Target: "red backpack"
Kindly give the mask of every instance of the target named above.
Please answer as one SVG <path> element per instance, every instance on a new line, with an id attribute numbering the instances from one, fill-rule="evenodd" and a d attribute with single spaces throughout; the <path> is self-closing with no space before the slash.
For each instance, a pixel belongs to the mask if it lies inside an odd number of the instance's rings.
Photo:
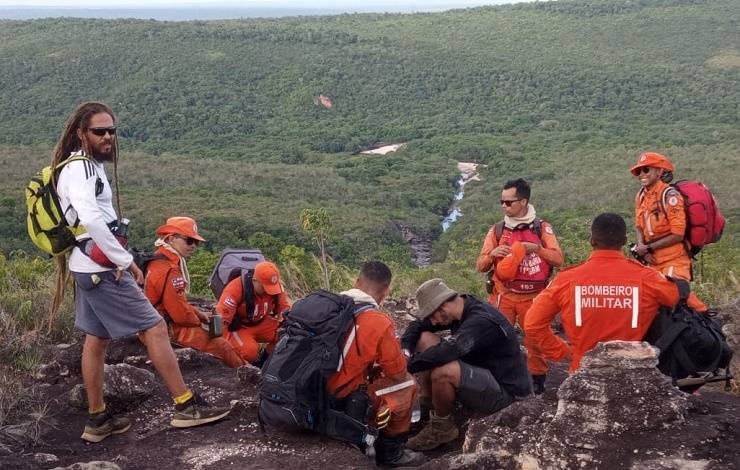
<path id="1" fill-rule="evenodd" d="M 662 194 L 662 204 L 665 211 L 667 193 L 670 188 L 674 188 L 683 196 L 686 215 L 686 226 L 685 241 L 689 243 L 692 256 L 698 254 L 704 246 L 718 241 L 721 237 L 726 221 L 721 212 L 718 204 L 714 196 L 707 186 L 698 181 L 690 180 L 681 180 L 670 185 Z"/>
<path id="2" fill-rule="evenodd" d="M 545 288 L 552 273 L 552 267 L 536 254 L 532 253 L 526 256 L 519 267 L 516 279 L 511 280 L 504 283 L 507 288 L 516 293 L 527 293 L 538 292 Z M 541 245 L 542 225 L 542 219 L 536 218 L 531 224 L 522 224 L 513 229 L 507 228 L 502 220 L 493 226 L 497 242 L 511 246 L 515 241 L 527 241 Z"/>

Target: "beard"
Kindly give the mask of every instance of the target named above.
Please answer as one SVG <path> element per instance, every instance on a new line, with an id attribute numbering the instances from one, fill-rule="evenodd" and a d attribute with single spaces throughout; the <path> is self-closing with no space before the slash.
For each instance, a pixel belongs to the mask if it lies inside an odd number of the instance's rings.
<path id="1" fill-rule="evenodd" d="M 103 146 L 94 146 L 91 150 L 92 155 L 93 159 L 101 163 L 106 162 L 110 162 L 114 161 L 115 157 L 114 145 L 110 143 L 110 150 L 104 152 L 102 149 Z"/>

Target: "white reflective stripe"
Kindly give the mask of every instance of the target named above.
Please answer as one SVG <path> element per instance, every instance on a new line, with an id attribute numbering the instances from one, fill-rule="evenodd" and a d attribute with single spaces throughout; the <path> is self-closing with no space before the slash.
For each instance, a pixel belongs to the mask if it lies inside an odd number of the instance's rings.
<path id="1" fill-rule="evenodd" d="M 672 277 L 673 276 L 674 266 L 669 266 L 668 272 L 666 274 L 667 276 Z"/>
<path id="2" fill-rule="evenodd" d="M 497 299 L 496 308 L 500 308 L 501 296 L 501 294 L 498 294 Z"/>
<path id="3" fill-rule="evenodd" d="M 355 325 L 351 330 L 344 347 L 336 370 L 340 371 L 343 365 L 344 359 L 347 355 L 350 347 L 356 335 L 356 332 L 359 327 Z"/>
<path id="4" fill-rule="evenodd" d="M 580 286 L 576 285 L 575 288 L 575 325 L 579 327 L 582 326 L 581 301 L 581 291 Z"/>
<path id="5" fill-rule="evenodd" d="M 415 385 L 416 381 L 412 379 L 407 380 L 407 381 L 384 388 L 376 391 L 375 394 L 376 396 L 380 396 L 395 392 Z"/>
<path id="6" fill-rule="evenodd" d="M 639 298 L 639 287 L 633 287 L 632 292 L 632 319 L 631 328 L 638 328 L 639 305 L 638 306 Z"/>
<path id="7" fill-rule="evenodd" d="M 237 332 L 233 332 L 235 333 L 232 333 L 232 337 L 235 338 L 235 339 L 239 346 L 243 346 L 244 343 L 243 342 L 239 336 Z"/>

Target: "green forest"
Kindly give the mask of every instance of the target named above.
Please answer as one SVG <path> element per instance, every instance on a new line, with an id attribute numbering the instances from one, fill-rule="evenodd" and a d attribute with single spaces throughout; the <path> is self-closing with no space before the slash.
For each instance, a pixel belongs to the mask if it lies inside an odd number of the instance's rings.
<path id="1" fill-rule="evenodd" d="M 309 274 L 317 243 L 299 226 L 302 209 L 326 208 L 331 220 L 327 251 L 335 263 L 337 287 L 344 287 L 360 261 L 374 257 L 390 263 L 398 275 L 394 295 L 407 295 L 428 276 L 441 275 L 456 287 L 482 294 L 482 277 L 474 272 L 474 259 L 488 227 L 502 216 L 498 196 L 505 180 L 523 176 L 533 183 L 533 203 L 540 214 L 554 224 L 570 264 L 584 259 L 588 252 L 587 235 L 591 217 L 609 209 L 630 218 L 637 184 L 627 170 L 642 150 L 662 151 L 676 162 L 678 178 L 699 178 L 713 189 L 730 224 L 721 243 L 709 247 L 699 262 L 696 289 L 716 304 L 740 292 L 733 270 L 740 262 L 737 232 L 740 201 L 735 185 L 740 157 L 740 13 L 736 0 L 574 0 L 476 8 L 429 14 L 359 14 L 317 17 L 176 22 L 134 20 L 50 19 L 0 22 L 0 246 L 9 264 L 38 257 L 25 232 L 23 186 L 47 161 L 68 114 L 82 100 L 102 100 L 118 113 L 121 154 L 120 178 L 123 214 L 132 220 L 134 246 L 151 246 L 154 229 L 170 215 L 193 215 L 209 242 L 193 262 L 200 294 L 217 252 L 227 246 L 257 246 L 287 269 L 302 273 L 301 290 L 318 287 L 318 274 Z M 458 161 L 478 162 L 481 180 L 469 183 L 462 205 L 463 217 L 444 234 L 439 223 L 453 201 Z M 434 242 L 434 264 L 422 271 L 414 267 L 400 227 L 405 226 Z M 389 155 L 362 155 L 360 150 L 391 143 L 407 144 Z"/>

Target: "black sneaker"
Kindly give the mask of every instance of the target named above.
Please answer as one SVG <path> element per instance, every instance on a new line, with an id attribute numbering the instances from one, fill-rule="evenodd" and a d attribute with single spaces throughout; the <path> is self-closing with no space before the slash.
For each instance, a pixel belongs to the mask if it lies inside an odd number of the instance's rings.
<path id="1" fill-rule="evenodd" d="M 193 397 L 185 403 L 175 406 L 175 412 L 171 421 L 172 427 L 184 428 L 197 426 L 216 421 L 228 415 L 231 411 L 231 407 L 218 407 L 210 405 L 195 392 Z"/>
<path id="2" fill-rule="evenodd" d="M 88 415 L 88 420 L 86 424 L 81 438 L 86 441 L 96 443 L 101 441 L 112 434 L 120 434 L 125 432 L 131 427 L 132 423 L 128 418 L 120 417 L 115 417 L 106 410 L 106 411 L 92 415 Z"/>

